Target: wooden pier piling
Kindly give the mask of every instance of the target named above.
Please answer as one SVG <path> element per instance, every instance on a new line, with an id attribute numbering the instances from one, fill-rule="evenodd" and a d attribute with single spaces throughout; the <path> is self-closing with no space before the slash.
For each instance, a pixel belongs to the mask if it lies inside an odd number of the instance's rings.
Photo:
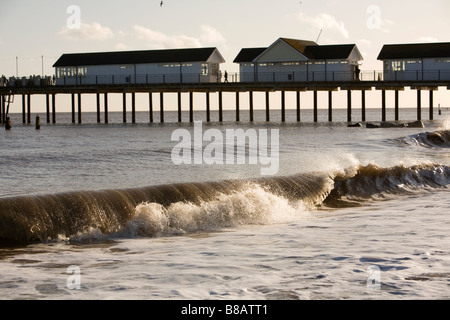
<path id="1" fill-rule="evenodd" d="M 25 124 L 26 122 L 26 98 L 25 94 L 22 94 L 22 123 Z"/>
<path id="2" fill-rule="evenodd" d="M 206 114 L 207 122 L 210 122 L 211 118 L 210 120 L 210 92 L 208 92 L 210 91 L 206 92 Z"/>
<path id="3" fill-rule="evenodd" d="M 153 115 L 153 94 L 150 90 L 149 95 L 149 119 L 150 123 L 153 123 L 154 122 Z"/>
<path id="4" fill-rule="evenodd" d="M 219 98 L 219 122 L 223 122 L 223 92 L 221 91 L 218 92 Z"/>
<path id="5" fill-rule="evenodd" d="M 81 93 L 78 93 L 78 124 L 81 124 L 82 122 L 82 108 Z"/>
<path id="6" fill-rule="evenodd" d="M 127 100 L 126 92 L 123 92 L 122 101 L 123 99 L 123 114 L 122 119 L 123 117 L 123 123 L 126 123 L 127 121 L 127 103 L 126 98 Z"/>
<path id="7" fill-rule="evenodd" d="M 27 115 L 27 123 L 30 124 L 31 124 L 31 94 L 28 94 L 27 97 L 27 108 L 28 106 Z"/>
<path id="8" fill-rule="evenodd" d="M 429 120 L 434 120 L 434 100 L 434 92 L 435 91 L 431 90 L 429 92 Z"/>
<path id="9" fill-rule="evenodd" d="M 72 120 L 72 124 L 76 123 L 75 122 L 75 93 L 72 92 L 71 97 L 71 108 Z"/>
<path id="10" fill-rule="evenodd" d="M 249 110 L 250 122 L 253 122 L 254 120 L 254 113 L 253 96 L 253 91 L 249 91 Z"/>
<path id="11" fill-rule="evenodd" d="M 108 124 L 109 121 L 108 116 L 108 93 L 104 93 L 104 118 L 105 124 Z"/>
<path id="12" fill-rule="evenodd" d="M 98 92 L 96 92 L 96 98 L 97 114 L 97 123 L 100 123 L 101 121 L 101 117 L 100 100 L 100 93 Z"/>
<path id="13" fill-rule="evenodd" d="M 361 104 L 362 102 L 361 111 L 361 121 L 364 122 L 366 121 L 366 90 L 362 90 L 361 93 Z"/>
<path id="14" fill-rule="evenodd" d="M 421 90 L 419 89 L 417 89 L 417 120 L 420 121 L 422 120 L 421 110 L 422 106 L 421 97 Z"/>
<path id="15" fill-rule="evenodd" d="M 56 95 L 54 92 L 52 95 L 52 123 L 55 124 L 56 124 Z"/>
<path id="16" fill-rule="evenodd" d="M 236 93 L 236 122 L 239 122 L 240 120 L 240 93 L 238 90 Z"/>
<path id="17" fill-rule="evenodd" d="M 50 98 L 48 92 L 46 95 L 46 121 L 48 125 L 50 122 Z"/>
<path id="18" fill-rule="evenodd" d="M 160 122 L 163 123 L 164 123 L 164 94 L 161 90 L 160 95 Z"/>
<path id="19" fill-rule="evenodd" d="M 407 87 L 417 91 L 417 120 L 422 120 L 422 90 L 429 90 L 429 119 L 434 120 L 434 107 L 435 101 L 434 91 L 442 87 L 450 90 L 449 81 L 395 81 L 386 82 L 382 81 L 369 81 L 351 82 L 339 81 L 331 83 L 314 82 L 310 83 L 285 82 L 281 83 L 217 83 L 149 84 L 145 86 L 129 85 L 98 86 L 94 85 L 59 86 L 0 87 L 0 96 L 1 108 L 0 123 L 4 124 L 7 116 L 7 106 L 11 102 L 10 97 L 15 94 L 22 96 L 22 122 L 31 124 L 32 95 L 45 95 L 46 123 L 56 123 L 56 109 L 55 98 L 56 94 L 71 95 L 72 123 L 82 123 L 82 94 L 96 94 L 97 100 L 97 123 L 101 123 L 101 106 L 100 95 L 104 94 L 104 123 L 108 124 L 108 93 L 123 94 L 123 123 L 127 122 L 128 93 L 131 93 L 131 122 L 136 124 L 136 93 L 149 93 L 149 122 L 153 124 L 153 93 L 160 92 L 160 122 L 164 124 L 164 93 L 178 93 L 178 120 L 182 123 L 183 93 L 189 93 L 189 123 L 194 122 L 194 98 L 196 93 L 206 93 L 206 121 L 210 122 L 211 107 L 210 92 L 218 92 L 219 122 L 224 122 L 224 103 L 226 103 L 224 94 L 231 93 L 235 94 L 235 120 L 239 123 L 241 109 L 240 100 L 242 92 L 249 94 L 249 121 L 254 123 L 255 117 L 254 109 L 256 101 L 254 93 L 262 94 L 262 100 L 265 94 L 265 122 L 271 122 L 271 92 L 281 92 L 281 122 L 287 121 L 286 109 L 291 100 L 287 100 L 289 92 L 296 92 L 292 99 L 296 104 L 296 121 L 301 122 L 301 91 L 313 92 L 313 121 L 318 123 L 319 119 L 319 101 L 318 92 L 328 91 L 328 121 L 333 123 L 333 91 L 347 91 L 347 121 L 351 123 L 353 114 L 352 97 L 352 91 L 361 91 L 361 121 L 366 122 L 366 92 L 375 89 L 381 91 L 381 121 L 385 123 L 387 107 L 386 98 L 387 91 L 393 91 L 395 95 L 395 120 L 400 121 L 400 92 Z M 51 111 L 53 119 L 49 120 Z M 77 122 L 76 111 L 78 118 Z"/>
<path id="20" fill-rule="evenodd" d="M 328 121 L 331 122 L 333 121 L 333 105 L 332 94 L 332 90 L 328 91 Z"/>
<path id="21" fill-rule="evenodd" d="M 352 120 L 352 92 L 351 90 L 347 90 L 347 122 L 351 122 Z"/>
<path id="22" fill-rule="evenodd" d="M 132 92 L 132 123 L 135 124 L 136 122 L 136 93 L 134 92 Z"/>
<path id="23" fill-rule="evenodd" d="M 313 95 L 313 120 L 316 124 L 318 121 L 318 94 L 317 90 L 314 90 Z"/>
<path id="24" fill-rule="evenodd" d="M 189 92 L 189 122 L 192 123 L 194 122 L 194 104 L 193 92 Z"/>

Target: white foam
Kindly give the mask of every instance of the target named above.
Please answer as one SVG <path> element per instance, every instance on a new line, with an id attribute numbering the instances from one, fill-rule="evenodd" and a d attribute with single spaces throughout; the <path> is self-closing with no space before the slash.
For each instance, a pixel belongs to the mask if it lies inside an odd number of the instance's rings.
<path id="1" fill-rule="evenodd" d="M 221 194 L 214 200 L 196 204 L 189 202 L 177 202 L 167 207 L 154 203 L 142 203 L 136 207 L 134 217 L 120 230 L 119 234 L 133 237 L 138 236 L 158 236 L 194 232 L 208 230 L 208 231 L 245 225 L 264 225 L 289 222 L 303 214 L 307 216 L 307 209 L 301 202 L 293 203 L 282 197 L 273 194 L 265 190 L 261 186 L 250 184 L 246 189 L 229 195 Z"/>

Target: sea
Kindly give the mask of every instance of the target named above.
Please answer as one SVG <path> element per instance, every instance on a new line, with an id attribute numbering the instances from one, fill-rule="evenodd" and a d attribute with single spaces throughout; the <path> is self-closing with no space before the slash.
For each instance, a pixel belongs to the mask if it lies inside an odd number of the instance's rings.
<path id="1" fill-rule="evenodd" d="M 320 110 L 319 122 L 314 123 L 311 110 L 302 110 L 302 122 L 296 123 L 295 110 L 287 110 L 286 123 L 281 123 L 279 111 L 274 110 L 270 122 L 265 122 L 265 110 L 255 110 L 255 122 L 249 122 L 247 111 L 242 110 L 241 122 L 234 122 L 235 111 L 225 111 L 223 123 L 217 122 L 217 113 L 207 124 L 204 112 L 194 111 L 195 123 L 189 123 L 189 113 L 183 113 L 183 123 L 177 123 L 177 112 L 167 111 L 164 123 L 149 123 L 149 112 L 137 112 L 136 124 L 122 123 L 122 112 L 110 112 L 108 124 L 96 123 L 96 113 L 83 113 L 83 124 L 71 124 L 71 113 L 57 113 L 57 124 L 46 124 L 45 114 L 41 114 L 41 127 L 37 131 L 34 124 L 22 124 L 22 114 L 11 114 L 12 130 L 0 129 L 0 300 L 215 300 L 219 301 L 330 300 L 438 300 L 450 298 L 450 111 L 445 109 L 431 121 L 423 121 L 423 128 L 407 125 L 417 118 L 417 109 L 401 109 L 402 127 L 393 122 L 394 111 L 388 108 L 388 122 L 397 125 L 379 128 L 347 127 L 347 110 L 337 108 L 329 124 L 327 110 Z M 227 163 L 175 163 L 173 150 L 180 142 L 173 139 L 174 132 L 193 133 L 200 123 L 204 132 L 226 135 L 231 130 L 278 134 L 278 140 L 268 140 L 270 151 L 278 150 L 278 171 L 271 175 L 262 175 L 263 162 Z M 379 125 L 380 109 L 368 109 L 367 121 Z M 248 159 L 256 147 L 248 142 L 245 150 Z M 212 140 L 202 139 L 202 151 L 211 146 Z M 353 116 L 355 124 L 360 115 Z"/>

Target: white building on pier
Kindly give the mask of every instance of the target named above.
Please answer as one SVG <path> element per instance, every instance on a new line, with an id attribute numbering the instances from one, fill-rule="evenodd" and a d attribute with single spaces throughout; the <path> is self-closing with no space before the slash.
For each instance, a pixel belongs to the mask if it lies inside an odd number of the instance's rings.
<path id="1" fill-rule="evenodd" d="M 242 82 L 284 82 L 295 81 L 300 82 L 343 81 L 354 81 L 359 80 L 359 65 L 363 58 L 359 50 L 355 44 L 343 45 L 318 45 L 316 42 L 284 38 L 280 38 L 270 46 L 262 48 L 243 48 L 233 62 L 240 64 L 240 73 Z"/>
<path id="2" fill-rule="evenodd" d="M 398 44 L 384 45 L 377 59 L 383 61 L 384 81 L 429 81 L 450 80 L 450 43 L 422 43 L 420 44 Z"/>
<path id="3" fill-rule="evenodd" d="M 151 50 L 143 51 L 109 52 L 90 53 L 63 54 L 54 65 L 56 78 L 56 85 L 84 85 L 107 84 L 140 84 L 163 83 L 193 83 L 216 82 L 220 71 L 220 64 L 225 62 L 217 48 L 193 48 L 191 49 Z"/>

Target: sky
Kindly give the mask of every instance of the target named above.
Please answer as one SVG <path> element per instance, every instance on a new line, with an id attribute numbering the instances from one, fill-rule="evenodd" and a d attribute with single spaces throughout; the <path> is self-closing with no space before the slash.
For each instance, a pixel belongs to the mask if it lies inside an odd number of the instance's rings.
<path id="1" fill-rule="evenodd" d="M 53 63 L 64 53 L 180 48 L 195 47 L 217 47 L 227 62 L 220 67 L 230 73 L 238 71 L 238 66 L 232 62 L 242 48 L 269 46 L 280 37 L 317 41 L 321 44 L 357 44 L 364 58 L 361 70 L 382 70 L 382 63 L 376 59 L 384 44 L 401 43 L 449 42 L 450 18 L 450 1 L 446 0 L 394 0 L 302 0 L 229 0 L 225 1 L 207 0 L 164 0 L 164 5 L 160 6 L 161 0 L 130 0 L 126 1 L 86 0 L 0 0 L 0 73 L 10 77 L 17 74 L 24 76 L 45 74 L 54 75 Z"/>

